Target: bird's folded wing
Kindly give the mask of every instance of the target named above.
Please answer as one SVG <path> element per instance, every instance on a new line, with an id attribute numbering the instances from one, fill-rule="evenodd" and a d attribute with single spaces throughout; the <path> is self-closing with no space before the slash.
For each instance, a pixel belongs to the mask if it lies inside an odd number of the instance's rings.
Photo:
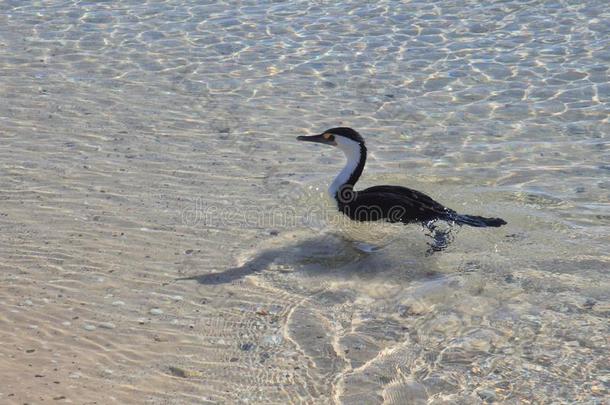
<path id="1" fill-rule="evenodd" d="M 392 186 L 382 185 L 380 186 L 374 186 L 358 192 L 358 199 L 364 199 L 361 201 L 379 201 L 384 200 L 388 203 L 395 204 L 403 204 L 405 208 L 412 207 L 417 210 L 422 209 L 439 214 L 446 214 L 453 211 L 448 209 L 425 194 L 419 191 L 399 186 Z"/>

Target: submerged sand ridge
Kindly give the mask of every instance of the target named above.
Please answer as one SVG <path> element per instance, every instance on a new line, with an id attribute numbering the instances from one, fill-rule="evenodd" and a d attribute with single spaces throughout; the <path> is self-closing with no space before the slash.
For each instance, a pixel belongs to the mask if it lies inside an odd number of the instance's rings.
<path id="1" fill-rule="evenodd" d="M 604 361 L 607 356 L 609 201 L 607 133 L 608 81 L 605 3 L 440 2 L 336 3 L 189 4 L 182 2 L 51 2 L 27 4 L 9 1 L 0 5 L 0 352 L 0 403 L 432 403 L 602 403 L 608 392 Z M 426 257 L 427 237 L 418 226 L 395 228 L 352 226 L 337 219 L 324 189 L 342 164 L 342 157 L 330 149 L 302 147 L 294 137 L 345 124 L 361 130 L 372 152 L 361 185 L 398 184 L 421 190 L 461 212 L 504 217 L 510 224 L 498 230 L 459 229 L 448 251 Z"/>

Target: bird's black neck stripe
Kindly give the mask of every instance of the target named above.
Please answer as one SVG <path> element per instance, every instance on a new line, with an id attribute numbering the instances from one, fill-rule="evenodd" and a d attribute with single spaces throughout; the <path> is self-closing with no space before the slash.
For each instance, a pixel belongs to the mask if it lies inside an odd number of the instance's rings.
<path id="1" fill-rule="evenodd" d="M 367 150 L 364 144 L 360 144 L 360 156 L 358 164 L 356 168 L 352 173 L 346 183 L 348 185 L 354 186 L 359 179 L 363 171 L 366 162 L 367 154 Z"/>
<path id="2" fill-rule="evenodd" d="M 339 187 L 334 196 L 337 201 L 341 202 L 346 202 L 346 199 L 344 195 L 346 192 L 353 193 L 353 189 L 356 183 L 359 179 L 362 173 L 365 166 L 367 155 L 367 151 L 366 146 L 362 143 L 359 144 L 360 150 L 358 163 L 348 179 L 348 180 Z"/>

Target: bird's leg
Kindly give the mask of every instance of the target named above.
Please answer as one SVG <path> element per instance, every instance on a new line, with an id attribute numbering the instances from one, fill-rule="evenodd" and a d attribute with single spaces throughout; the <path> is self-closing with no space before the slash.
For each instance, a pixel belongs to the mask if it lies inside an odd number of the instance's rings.
<path id="1" fill-rule="evenodd" d="M 426 252 L 426 255 L 429 256 L 436 252 L 442 251 L 447 248 L 454 238 L 453 234 L 451 232 L 451 228 L 445 229 L 440 228 L 435 225 L 436 220 L 432 220 L 425 223 L 425 227 L 431 232 L 426 235 L 432 237 L 432 242 L 428 243 L 429 248 Z"/>

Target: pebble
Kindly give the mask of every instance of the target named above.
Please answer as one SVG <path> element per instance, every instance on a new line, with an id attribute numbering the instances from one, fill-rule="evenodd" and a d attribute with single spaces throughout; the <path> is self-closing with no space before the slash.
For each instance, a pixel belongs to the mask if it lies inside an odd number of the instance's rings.
<path id="1" fill-rule="evenodd" d="M 96 326 L 89 324 L 85 324 L 83 327 L 85 330 L 92 331 L 96 330 Z"/>
<path id="2" fill-rule="evenodd" d="M 247 343 L 243 343 L 240 345 L 240 349 L 243 351 L 249 351 L 253 349 L 254 348 L 254 344 L 250 342 L 245 342 Z"/>
<path id="3" fill-rule="evenodd" d="M 33 302 L 32 301 L 28 299 L 29 300 L 25 300 L 24 303 L 24 305 L 32 306 L 33 304 Z"/>
<path id="4" fill-rule="evenodd" d="M 169 370 L 173 375 L 184 378 L 195 377 L 200 377 L 203 375 L 200 371 L 187 369 L 181 367 L 175 366 L 171 366 L 170 365 Z"/>
<path id="5" fill-rule="evenodd" d="M 267 345 L 272 346 L 276 346 L 280 345 L 283 341 L 283 337 L 280 335 L 268 335 L 263 338 L 263 342 Z"/>
<path id="6" fill-rule="evenodd" d="M 595 385 L 591 386 L 591 391 L 595 394 L 599 395 L 604 393 L 604 388 L 601 384 L 599 385 Z"/>
<path id="7" fill-rule="evenodd" d="M 491 402 L 495 401 L 496 397 L 496 393 L 490 390 L 484 389 L 478 392 L 478 396 L 482 399 L 487 402 Z"/>
<path id="8" fill-rule="evenodd" d="M 114 323 L 110 322 L 101 322 L 99 325 L 99 327 L 106 329 L 114 329 L 116 327 Z"/>
<path id="9" fill-rule="evenodd" d="M 153 308 L 151 309 L 150 309 L 149 313 L 153 315 L 162 315 L 163 313 L 163 311 L 161 309 L 157 308 Z"/>
<path id="10" fill-rule="evenodd" d="M 426 313 L 428 308 L 422 303 L 417 301 L 413 301 L 406 304 L 397 306 L 398 311 L 400 316 L 403 317 L 418 316 Z"/>
<path id="11" fill-rule="evenodd" d="M 112 305 L 115 306 L 121 306 L 126 304 L 124 302 L 119 300 L 120 301 L 116 301 L 112 302 Z"/>
<path id="12" fill-rule="evenodd" d="M 588 298 L 585 302 L 583 306 L 587 309 L 591 309 L 595 306 L 596 302 L 594 299 Z"/>

